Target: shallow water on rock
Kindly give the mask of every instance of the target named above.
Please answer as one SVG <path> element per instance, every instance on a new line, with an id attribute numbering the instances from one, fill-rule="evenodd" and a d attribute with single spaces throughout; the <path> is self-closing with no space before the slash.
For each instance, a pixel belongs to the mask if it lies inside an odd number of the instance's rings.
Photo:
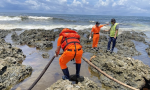
<path id="1" fill-rule="evenodd" d="M 22 45 L 16 45 L 11 39 L 11 34 L 10 34 L 5 38 L 6 42 L 12 43 L 11 44 L 14 46 L 22 49 L 23 53 L 26 55 L 26 59 L 23 62 L 24 65 L 27 65 L 32 66 L 33 70 L 32 75 L 20 83 L 14 86 L 11 90 L 27 90 L 30 86 L 37 78 L 47 64 L 54 55 L 55 49 L 56 49 L 57 41 L 58 38 L 53 41 L 53 48 L 49 50 L 42 51 L 37 49 L 34 47 L 30 47 L 26 45 L 20 46 Z M 58 80 L 61 79 L 61 78 L 63 74 L 60 68 L 59 63 L 59 57 L 56 57 L 46 72 L 41 79 L 32 90 L 44 90 L 48 87 L 49 87 Z M 92 71 L 91 71 L 90 67 L 86 62 L 82 61 L 81 72 L 79 73 L 83 76 L 87 77 L 91 80 L 97 83 L 97 85 L 102 87 L 108 89 L 108 88 L 102 85 L 101 84 L 99 80 L 99 74 Z M 142 43 L 134 41 L 136 48 L 142 55 L 133 57 L 134 59 L 138 59 L 142 61 L 144 63 L 150 66 L 150 56 L 149 58 L 145 50 L 148 46 Z M 69 69 L 69 73 L 71 74 L 75 74 L 75 65 L 73 61 L 70 61 L 67 65 Z M 51 56 L 45 60 L 42 56 L 43 53 L 47 53 Z M 82 55 L 88 59 L 90 59 L 90 53 L 85 53 Z M 19 33 L 17 30 L 17 34 L 20 34 L 20 30 Z M 115 47 L 115 52 L 117 52 L 117 50 Z"/>
<path id="2" fill-rule="evenodd" d="M 22 49 L 23 53 L 27 56 L 26 57 L 22 64 L 32 66 L 33 70 L 32 75 L 26 79 L 22 82 L 12 88 L 11 90 L 27 90 L 30 86 L 37 78 L 47 64 L 53 56 L 56 48 L 57 43 L 57 39 L 56 38 L 54 42 L 53 40 L 53 48 L 51 50 L 47 50 L 43 51 L 37 49 L 33 47 L 30 47 L 26 45 L 20 46 L 22 45 L 16 45 L 11 39 L 11 34 L 10 34 L 5 38 L 6 42 L 12 43 L 11 44 L 15 47 L 19 47 L 18 48 Z M 63 74 L 60 68 L 59 63 L 59 57 L 56 57 L 46 72 L 41 79 L 37 84 L 32 90 L 44 90 L 48 87 L 50 86 L 58 80 L 61 79 L 61 78 Z M 89 70 L 89 66 L 86 62 L 82 61 L 81 72 L 79 73 L 83 76 L 89 77 L 89 79 L 90 79 L 98 83 L 99 87 L 100 85 L 97 77 L 91 75 Z M 69 69 L 69 73 L 71 74 L 75 74 L 75 65 L 73 61 L 70 61 L 67 65 Z M 47 53 L 51 56 L 47 59 L 44 59 L 42 56 L 43 53 Z M 85 53 L 82 55 L 88 59 L 90 59 L 90 53 Z"/>
<path id="3" fill-rule="evenodd" d="M 147 45 L 145 45 L 145 44 L 141 42 L 133 41 L 135 45 L 136 50 L 138 51 L 143 55 L 137 56 L 135 56 L 132 58 L 140 60 L 145 64 L 150 66 L 150 58 L 147 53 L 145 49 L 149 46 Z"/>

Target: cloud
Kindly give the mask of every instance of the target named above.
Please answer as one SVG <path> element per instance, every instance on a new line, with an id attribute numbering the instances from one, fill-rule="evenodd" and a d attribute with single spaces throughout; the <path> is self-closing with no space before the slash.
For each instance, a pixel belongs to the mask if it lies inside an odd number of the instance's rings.
<path id="1" fill-rule="evenodd" d="M 38 10 L 41 6 L 42 8 L 41 3 L 39 3 L 35 1 L 31 0 L 29 0 L 25 1 L 25 3 L 26 5 L 30 5 L 31 7 L 31 9 L 36 10 Z"/>
<path id="2" fill-rule="evenodd" d="M 89 4 L 90 3 L 85 0 L 83 0 L 81 1 L 85 4 Z"/>
<path id="3" fill-rule="evenodd" d="M 25 10 L 29 12 L 43 12 L 68 14 L 96 14 L 119 15 L 148 15 L 146 16 L 150 15 L 150 0 L 114 0 L 1 0 L 0 5 L 0 9 L 4 11 L 11 10 L 20 10 L 24 11 Z"/>
<path id="4" fill-rule="evenodd" d="M 72 5 L 77 6 L 82 6 L 82 3 L 76 0 L 74 0 L 72 4 Z"/>
<path id="5" fill-rule="evenodd" d="M 104 0 L 99 0 L 97 4 L 95 5 L 96 7 L 107 6 L 110 4 L 110 0 L 102 1 Z"/>

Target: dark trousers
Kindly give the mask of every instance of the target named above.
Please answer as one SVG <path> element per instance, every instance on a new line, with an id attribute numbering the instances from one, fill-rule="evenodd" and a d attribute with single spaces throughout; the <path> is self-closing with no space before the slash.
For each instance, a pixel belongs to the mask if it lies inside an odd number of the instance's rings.
<path id="1" fill-rule="evenodd" d="M 116 40 L 114 37 L 110 37 L 108 43 L 107 50 L 110 50 L 111 42 L 113 42 L 112 48 L 111 51 L 113 51 L 116 43 L 117 38 L 116 36 Z"/>

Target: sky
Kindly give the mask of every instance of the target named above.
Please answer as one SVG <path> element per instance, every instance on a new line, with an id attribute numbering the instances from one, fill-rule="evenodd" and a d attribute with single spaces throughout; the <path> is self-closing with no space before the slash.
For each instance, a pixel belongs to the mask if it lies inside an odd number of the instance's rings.
<path id="1" fill-rule="evenodd" d="M 132 16 L 150 16 L 150 0 L 0 0 L 0 12 L 26 12 L 30 13 L 34 12 L 43 13 L 60 14 L 74 14 L 91 15 L 115 15 Z"/>

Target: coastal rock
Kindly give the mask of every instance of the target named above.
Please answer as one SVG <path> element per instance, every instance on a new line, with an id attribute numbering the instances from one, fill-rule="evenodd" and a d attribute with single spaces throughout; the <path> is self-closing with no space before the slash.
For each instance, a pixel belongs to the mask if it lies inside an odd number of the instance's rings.
<path id="1" fill-rule="evenodd" d="M 107 36 L 103 35 L 100 35 L 100 37 L 99 42 L 100 40 L 107 41 Z"/>
<path id="2" fill-rule="evenodd" d="M 11 86 L 15 85 L 19 82 L 24 80 L 24 79 L 30 75 L 31 75 L 32 71 L 32 67 L 28 66 L 22 65 L 22 61 L 24 60 L 26 56 L 23 53 L 21 49 L 15 47 L 11 47 L 13 46 L 9 43 L 6 43 L 4 39 L 0 39 L 0 43 L 1 41 L 0 46 L 0 90 L 5 90 L 9 88 L 11 88 Z"/>
<path id="3" fill-rule="evenodd" d="M 146 34 L 142 32 L 140 32 L 139 35 L 144 36 L 146 36 Z"/>
<path id="4" fill-rule="evenodd" d="M 146 50 L 146 51 L 150 57 L 150 44 L 149 46 Z"/>
<path id="5" fill-rule="evenodd" d="M 57 28 L 55 29 L 51 29 L 55 31 L 54 32 L 55 37 L 59 37 L 59 35 L 64 28 Z"/>
<path id="6" fill-rule="evenodd" d="M 26 30 L 18 36 L 17 35 L 16 33 L 13 33 L 11 37 L 12 37 L 12 40 L 14 40 L 18 42 L 18 43 L 22 45 L 22 44 L 26 44 L 30 46 L 33 46 L 39 49 L 43 50 L 49 48 L 53 46 L 53 43 L 50 41 L 53 41 L 56 37 L 57 32 L 61 31 L 59 30 L 55 32 L 53 31 L 55 30 L 50 30 L 36 29 L 38 30 L 34 29 L 32 30 Z"/>
<path id="7" fill-rule="evenodd" d="M 11 29 L 11 31 L 22 31 L 24 29 L 20 28 L 14 28 L 16 29 Z"/>
<path id="8" fill-rule="evenodd" d="M 61 80 L 63 79 L 59 80 L 48 88 L 44 90 L 105 90 L 103 89 L 102 89 L 95 84 L 97 83 L 95 83 L 87 78 L 88 77 L 84 77 L 84 81 L 82 82 L 78 82 L 78 84 L 73 84 L 71 81 L 67 80 Z"/>
<path id="9" fill-rule="evenodd" d="M 118 43 L 116 46 L 117 50 L 118 48 L 117 54 L 126 56 L 130 57 L 133 56 L 137 56 L 141 55 L 141 53 L 137 51 L 133 42 L 129 40 L 126 40 L 128 41 L 124 41 L 123 43 Z"/>
<path id="10" fill-rule="evenodd" d="M 11 36 L 15 42 L 16 41 L 19 40 L 19 37 L 16 32 L 13 32 L 12 36 Z"/>
<path id="11" fill-rule="evenodd" d="M 133 40 L 143 42 L 145 43 L 145 38 L 142 36 L 146 36 L 142 33 L 138 33 L 134 31 L 124 31 L 119 35 L 118 36 L 117 43 L 121 43 L 127 40 Z"/>
<path id="12" fill-rule="evenodd" d="M 80 29 L 77 33 L 81 36 L 83 36 L 85 33 L 81 30 Z"/>
<path id="13" fill-rule="evenodd" d="M 35 44 L 36 49 L 37 48 L 43 50 L 45 49 L 53 46 L 53 43 L 50 41 L 41 41 Z"/>
<path id="14" fill-rule="evenodd" d="M 107 32 L 103 30 L 100 30 L 100 34 L 101 33 L 109 35 L 110 33 L 111 32 Z"/>
<path id="15" fill-rule="evenodd" d="M 139 41 L 145 43 L 146 43 L 144 37 L 146 36 L 142 33 L 138 33 L 134 31 L 124 31 L 123 33 L 118 36 L 117 41 L 116 47 L 117 49 L 117 54 L 122 55 L 128 57 L 137 56 L 141 55 L 141 53 L 137 51 L 134 44 L 132 40 Z M 98 48 L 95 50 L 91 49 L 92 45 L 92 39 L 90 43 L 88 43 L 88 46 L 86 42 L 88 41 L 88 38 L 84 38 L 83 40 L 84 42 L 80 44 L 84 47 L 83 48 L 84 52 L 96 53 L 94 52 L 97 51 L 97 53 L 103 53 L 101 54 L 105 53 L 106 49 L 107 51 L 108 37 L 105 35 L 107 34 L 104 34 L 100 35 L 100 38 L 98 44 Z M 81 34 L 81 31 L 80 32 Z"/>
<path id="16" fill-rule="evenodd" d="M 49 58 L 50 55 L 47 53 L 43 53 L 42 56 L 44 58 Z"/>
<path id="17" fill-rule="evenodd" d="M 4 38 L 10 33 L 12 32 L 8 30 L 0 30 L 0 38 Z"/>
<path id="18" fill-rule="evenodd" d="M 87 44 L 91 42 L 92 41 L 87 38 L 83 37 L 80 38 L 80 43 Z"/>
<path id="19" fill-rule="evenodd" d="M 145 79 L 146 81 L 150 81 L 150 67 L 147 65 L 143 64 L 143 62 L 138 60 L 134 60 L 133 58 L 126 57 L 116 54 L 110 54 L 106 53 L 103 55 L 96 54 L 96 57 L 91 60 L 94 65 L 95 65 L 102 70 L 114 78 L 126 84 L 136 88 L 138 89 L 142 89 L 143 86 L 144 88 L 145 83 Z M 98 71 L 91 67 L 92 72 L 94 72 L 98 74 L 97 76 L 100 78 L 100 82 L 111 89 L 116 90 L 131 90 L 128 88 L 124 87 L 113 81 L 109 79 L 105 76 L 98 72 Z"/>

